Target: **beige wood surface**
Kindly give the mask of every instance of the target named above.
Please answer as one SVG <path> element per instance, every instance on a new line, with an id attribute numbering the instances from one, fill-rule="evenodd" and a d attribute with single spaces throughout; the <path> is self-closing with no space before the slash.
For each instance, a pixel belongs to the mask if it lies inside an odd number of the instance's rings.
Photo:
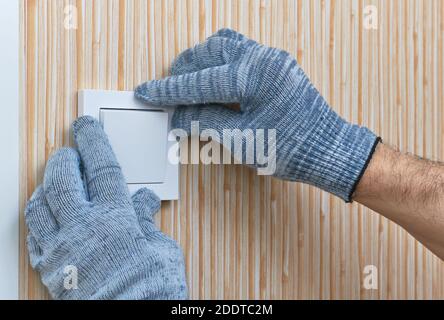
<path id="1" fill-rule="evenodd" d="M 444 0 L 382 0 L 376 1 L 328 0 L 163 0 L 108 0 L 48 1 L 22 0 L 21 48 L 22 92 L 21 123 L 21 208 L 36 186 L 41 183 L 45 162 L 54 150 L 63 145 L 72 144 L 69 127 L 77 112 L 77 90 L 86 88 L 131 90 L 140 82 L 166 75 L 170 62 L 178 53 L 204 39 L 221 27 L 232 27 L 263 43 L 285 49 L 293 54 L 337 112 L 349 120 L 369 127 L 400 149 L 433 159 L 444 159 Z M 444 298 L 444 264 L 400 228 L 358 204 L 347 205 L 323 192 L 307 186 L 256 176 L 254 172 L 241 166 L 189 166 L 181 166 L 180 201 L 163 204 L 157 219 L 162 229 L 179 241 L 184 250 L 191 298 L 361 299 Z M 38 276 L 29 266 L 24 241 L 26 231 L 21 216 L 20 292 L 22 298 L 48 298 Z M 368 290 L 363 287 L 365 265 L 378 267 L 378 290 Z M 363 28 L 366 5 L 375 5 L 378 10 L 378 30 Z M 77 7 L 78 29 L 64 29 L 65 9 L 69 4 Z"/>

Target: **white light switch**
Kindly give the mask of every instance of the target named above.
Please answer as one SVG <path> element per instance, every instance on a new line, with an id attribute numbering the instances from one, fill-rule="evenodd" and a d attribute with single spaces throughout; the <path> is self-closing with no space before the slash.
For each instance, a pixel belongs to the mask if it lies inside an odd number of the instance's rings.
<path id="1" fill-rule="evenodd" d="M 167 157 L 166 156 L 167 152 L 166 148 L 167 140 L 168 114 L 164 112 L 132 110 L 108 109 L 100 109 L 100 118 L 123 172 L 128 184 L 163 183 L 165 179 L 165 173 Z"/>
<path id="2" fill-rule="evenodd" d="M 171 127 L 170 122 L 175 109 L 171 107 L 162 108 L 148 105 L 136 99 L 133 91 L 85 90 L 80 90 L 78 96 L 79 116 L 90 115 L 100 120 L 109 139 L 113 149 L 120 164 L 128 185 L 129 191 L 133 193 L 144 187 L 151 189 L 162 200 L 175 200 L 179 198 L 179 163 L 169 161 L 168 154 L 171 150 L 177 150 L 177 142 L 174 137 L 168 137 Z"/>

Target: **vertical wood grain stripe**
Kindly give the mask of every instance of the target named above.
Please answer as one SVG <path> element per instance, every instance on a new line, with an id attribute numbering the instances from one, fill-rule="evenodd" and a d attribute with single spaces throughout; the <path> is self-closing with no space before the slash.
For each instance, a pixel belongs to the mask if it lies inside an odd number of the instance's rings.
<path id="1" fill-rule="evenodd" d="M 21 0 L 21 67 L 22 73 L 21 138 L 21 210 L 42 178 L 45 162 L 55 149 L 72 142 L 69 126 L 77 114 L 77 90 L 85 88 L 131 90 L 140 82 L 165 76 L 172 61 L 181 51 L 197 43 L 222 27 L 231 27 L 265 44 L 280 47 L 292 53 L 335 110 L 349 120 L 369 127 L 401 150 L 444 161 L 444 3 L 439 0 L 151 0 L 49 0 Z M 324 192 L 308 186 L 257 176 L 252 170 L 241 166 L 182 166 L 180 182 L 181 200 L 164 204 L 156 220 L 162 230 L 176 239 L 184 249 L 191 298 L 306 299 L 444 299 L 444 264 L 399 227 L 358 204 L 347 205 Z M 47 299 L 48 295 L 37 275 L 29 266 L 25 242 L 26 229 L 21 217 L 20 270 L 20 294 L 22 298 Z M 378 267 L 378 290 L 367 290 L 363 287 L 364 269 L 368 264 Z M 378 9 L 378 30 L 368 30 L 363 27 L 365 18 L 364 9 L 371 4 Z M 64 29 L 65 9 L 70 4 L 77 9 L 77 29 Z"/>

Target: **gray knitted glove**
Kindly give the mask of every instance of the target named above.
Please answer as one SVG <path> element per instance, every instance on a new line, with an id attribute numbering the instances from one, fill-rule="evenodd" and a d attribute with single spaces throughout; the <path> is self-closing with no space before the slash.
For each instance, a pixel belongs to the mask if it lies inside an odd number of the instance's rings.
<path id="1" fill-rule="evenodd" d="M 334 112 L 318 92 L 293 57 L 284 51 L 261 45 L 232 30 L 222 29 L 205 42 L 185 51 L 176 59 L 171 68 L 172 76 L 165 79 L 148 82 L 136 88 L 136 97 L 152 105 L 189 105 L 177 108 L 173 118 L 173 126 L 184 129 L 190 134 L 192 121 L 199 121 L 199 130 L 214 129 L 222 136 L 224 129 L 276 129 L 276 142 L 272 145 L 265 144 L 265 150 L 272 151 L 275 146 L 276 171 L 274 175 L 280 178 L 312 184 L 336 195 L 347 201 L 351 201 L 352 194 L 370 159 L 378 142 L 379 138 L 368 129 L 347 123 Z M 222 104 L 240 103 L 240 112 L 229 109 Z"/>
<path id="2" fill-rule="evenodd" d="M 120 168 L 106 136 L 99 123 L 90 117 L 81 117 L 74 123 L 73 129 L 79 152 L 69 148 L 60 149 L 48 162 L 45 173 L 43 186 L 38 187 L 27 205 L 25 217 L 29 229 L 28 244 L 31 264 L 40 274 L 52 297 L 56 299 L 182 299 L 187 297 L 183 255 L 181 250 L 175 242 L 160 232 L 153 223 L 152 215 L 160 209 L 160 200 L 155 194 L 147 189 L 141 189 L 131 199 Z M 73 284 L 75 280 L 69 279 L 70 286 L 66 286 L 66 278 L 74 276 L 72 266 L 77 270 L 77 290 Z M 87 190 L 83 185 L 81 164 L 84 168 Z"/>

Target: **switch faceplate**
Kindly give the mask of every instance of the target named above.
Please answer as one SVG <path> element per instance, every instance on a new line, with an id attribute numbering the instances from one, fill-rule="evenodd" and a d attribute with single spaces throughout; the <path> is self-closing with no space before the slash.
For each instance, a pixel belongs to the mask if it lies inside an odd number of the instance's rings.
<path id="1" fill-rule="evenodd" d="M 121 166 L 125 177 L 128 184 L 164 183 L 165 178 L 166 160 L 167 131 L 168 123 L 168 114 L 164 112 L 115 109 L 100 109 L 100 120 L 108 137 L 112 147 Z"/>
<path id="2" fill-rule="evenodd" d="M 179 193 L 178 188 L 179 166 L 168 161 L 167 155 L 170 148 L 177 148 L 175 139 L 168 140 L 168 136 L 170 129 L 170 121 L 174 110 L 169 107 L 164 109 L 143 104 L 134 98 L 134 93 L 129 91 L 83 90 L 79 92 L 79 116 L 89 115 L 99 119 L 103 126 L 119 162 L 131 193 L 135 192 L 141 188 L 146 187 L 152 190 L 163 200 L 173 200 L 178 199 Z"/>

